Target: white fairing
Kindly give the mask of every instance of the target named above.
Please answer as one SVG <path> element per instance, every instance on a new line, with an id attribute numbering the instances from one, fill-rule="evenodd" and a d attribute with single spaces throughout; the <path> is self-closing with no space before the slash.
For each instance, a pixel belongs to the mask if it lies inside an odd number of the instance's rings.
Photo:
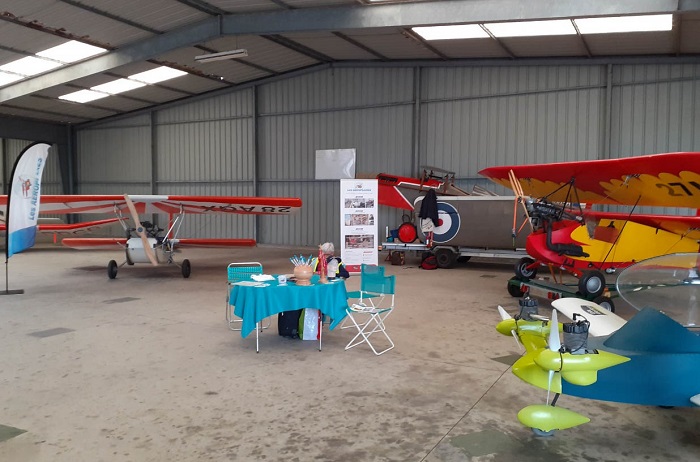
<path id="1" fill-rule="evenodd" d="M 563 298 L 552 301 L 552 306 L 573 321 L 574 314 L 582 316 L 590 322 L 589 335 L 596 337 L 609 335 L 616 331 L 626 323 L 624 319 L 595 303 L 586 300 L 575 298 Z"/>
<path id="2" fill-rule="evenodd" d="M 126 249 L 129 260 L 134 263 L 150 263 L 150 260 L 146 254 L 143 245 L 141 238 L 130 238 L 127 242 L 127 249 Z M 158 252 L 155 251 L 157 243 L 157 240 L 154 238 L 148 238 L 148 242 L 154 250 L 157 260 L 158 258 Z"/>

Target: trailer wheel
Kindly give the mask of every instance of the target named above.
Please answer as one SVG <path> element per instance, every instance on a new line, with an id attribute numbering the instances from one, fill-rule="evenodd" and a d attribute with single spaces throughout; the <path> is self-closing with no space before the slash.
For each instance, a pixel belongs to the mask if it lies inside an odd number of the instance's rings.
<path id="1" fill-rule="evenodd" d="M 613 313 L 615 312 L 615 309 L 614 304 L 610 297 L 602 296 L 601 296 L 594 299 L 593 302 L 599 305 L 603 308 Z"/>
<path id="2" fill-rule="evenodd" d="M 579 281 L 578 285 L 580 293 L 585 297 L 594 299 L 602 295 L 606 287 L 605 284 L 605 278 L 603 273 L 597 270 L 584 271 Z"/>
<path id="3" fill-rule="evenodd" d="M 522 290 L 521 289 L 519 285 L 517 286 L 513 284 L 509 281 L 507 285 L 507 289 L 509 294 L 513 297 L 518 298 L 520 298 L 524 296 L 526 292 Z"/>
<path id="4" fill-rule="evenodd" d="M 536 276 L 537 272 L 537 268 L 528 269 L 527 267 L 531 265 L 535 262 L 532 258 L 527 257 L 523 257 L 516 263 L 515 268 L 515 275 L 519 278 L 524 280 L 528 280 L 532 279 Z"/>
<path id="5" fill-rule="evenodd" d="M 457 256 L 451 249 L 441 248 L 434 251 L 437 262 L 438 267 L 447 269 L 453 267 L 456 261 Z"/>

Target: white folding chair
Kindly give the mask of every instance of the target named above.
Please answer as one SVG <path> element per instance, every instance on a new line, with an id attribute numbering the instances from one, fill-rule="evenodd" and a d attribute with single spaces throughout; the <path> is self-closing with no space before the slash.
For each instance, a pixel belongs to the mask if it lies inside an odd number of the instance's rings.
<path id="1" fill-rule="evenodd" d="M 360 290 L 348 292 L 347 296 L 349 301 L 349 305 L 357 304 L 362 305 L 373 305 L 373 299 L 379 296 L 375 293 L 370 291 L 365 284 L 366 280 L 365 276 L 373 276 L 375 275 L 384 276 L 384 266 L 361 264 L 360 285 Z M 346 324 L 347 316 L 338 327 L 341 329 L 345 329 L 354 327 L 354 325 Z M 371 282 L 368 279 L 367 282 Z"/>
<path id="2" fill-rule="evenodd" d="M 230 330 L 235 331 L 240 331 L 241 327 L 234 326 L 243 320 L 234 315 L 235 306 L 230 304 L 230 294 L 234 283 L 246 280 L 250 280 L 251 275 L 258 274 L 263 274 L 263 267 L 261 263 L 257 262 L 235 262 L 229 264 L 227 268 L 227 281 L 226 304 L 226 319 Z M 269 327 L 271 322 L 270 319 L 265 327 L 256 322 L 256 351 L 259 352 L 259 332 Z"/>
<path id="3" fill-rule="evenodd" d="M 347 316 L 352 322 L 358 332 L 346 346 L 345 351 L 366 342 L 376 355 L 380 355 L 394 348 L 394 344 L 386 330 L 386 319 L 394 309 L 395 295 L 395 276 L 385 276 L 381 274 L 365 274 L 362 281 L 363 290 L 374 296 L 369 303 L 354 303 L 346 309 Z M 369 339 L 376 333 L 380 333 L 389 345 L 379 351 L 372 342 L 376 342 L 376 338 Z"/>

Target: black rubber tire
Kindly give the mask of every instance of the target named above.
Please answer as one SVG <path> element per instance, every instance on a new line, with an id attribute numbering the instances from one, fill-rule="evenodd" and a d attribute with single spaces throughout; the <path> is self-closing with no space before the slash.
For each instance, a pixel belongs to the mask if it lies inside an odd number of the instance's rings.
<path id="1" fill-rule="evenodd" d="M 471 256 L 460 256 L 458 257 L 457 258 L 457 262 L 462 263 L 467 263 L 471 258 Z"/>
<path id="2" fill-rule="evenodd" d="M 134 262 L 131 260 L 128 249 L 126 252 L 126 261 L 127 265 L 132 266 L 134 265 Z"/>
<path id="3" fill-rule="evenodd" d="M 115 260 L 110 260 L 108 264 L 107 271 L 107 272 L 109 279 L 115 279 L 117 275 L 118 270 L 118 266 Z"/>
<path id="4" fill-rule="evenodd" d="M 184 259 L 181 266 L 182 274 L 183 278 L 189 278 L 189 277 L 191 273 L 191 265 L 189 260 L 188 259 Z"/>
<path id="5" fill-rule="evenodd" d="M 606 288 L 604 275 L 601 271 L 595 270 L 590 270 L 584 272 L 579 280 L 579 291 L 585 298 L 594 299 L 602 295 Z"/>
<path id="6" fill-rule="evenodd" d="M 535 262 L 532 258 L 526 257 L 522 257 L 516 264 L 514 270 L 517 277 L 523 280 L 530 280 L 537 276 L 537 268 L 527 269 L 527 267 Z"/>
<path id="7" fill-rule="evenodd" d="M 592 301 L 605 309 L 613 313 L 615 312 L 615 307 L 611 297 L 601 296 L 596 298 Z"/>
<path id="8" fill-rule="evenodd" d="M 438 267 L 446 269 L 453 267 L 457 259 L 457 254 L 452 251 L 451 249 L 441 248 L 434 251 L 437 262 Z"/>
<path id="9" fill-rule="evenodd" d="M 516 286 L 509 281 L 507 285 L 507 289 L 509 294 L 513 297 L 520 298 L 524 296 L 526 292 L 521 290 L 519 286 Z"/>

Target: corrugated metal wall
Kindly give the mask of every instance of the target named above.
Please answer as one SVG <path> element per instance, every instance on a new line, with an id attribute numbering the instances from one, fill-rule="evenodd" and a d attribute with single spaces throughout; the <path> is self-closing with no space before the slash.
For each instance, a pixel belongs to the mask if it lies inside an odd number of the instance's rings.
<path id="1" fill-rule="evenodd" d="M 605 68 L 600 66 L 529 66 L 525 67 L 490 67 L 451 69 L 426 69 L 423 77 L 421 110 L 421 155 L 427 164 L 457 172 L 459 186 L 468 190 L 475 184 L 496 190 L 491 184 L 478 176 L 479 170 L 492 165 L 499 165 L 595 159 L 601 151 L 605 89 Z"/>
<path id="2" fill-rule="evenodd" d="M 627 65 L 613 67 L 611 157 L 624 157 L 663 152 L 692 151 L 700 151 L 700 65 L 645 65 L 633 66 Z"/>
<path id="3" fill-rule="evenodd" d="M 0 191 L 4 194 L 8 193 L 7 189 L 11 180 L 10 176 L 12 171 L 13 166 L 20 153 L 34 141 L 11 139 L 2 139 L 0 145 L 2 146 L 0 154 L 0 159 L 2 159 L 2 170 L 0 176 Z M 53 149 L 49 153 L 42 175 L 42 194 L 62 194 L 60 163 L 56 154 Z"/>
<path id="4" fill-rule="evenodd" d="M 413 71 L 408 69 L 337 69 L 315 73 L 261 86 L 259 92 L 259 177 L 261 184 L 260 195 L 293 195 L 302 199 L 304 206 L 299 216 L 289 219 L 289 226 L 276 226 L 277 217 L 261 217 L 261 241 L 286 244 L 316 245 L 329 240 L 338 242 L 340 235 L 340 210 L 339 183 L 335 181 L 315 181 L 315 150 L 347 148 L 356 148 L 356 176 L 375 176 L 382 171 L 410 175 L 413 125 Z M 395 227 L 396 211 L 386 211 L 381 215 L 378 223 L 381 229 L 390 223 Z"/>
<path id="5" fill-rule="evenodd" d="M 582 160 L 680 150 L 700 150 L 700 69 L 697 65 L 652 65 L 557 65 L 536 66 L 341 68 L 315 72 L 79 130 L 78 139 L 80 193 L 105 193 L 222 194 L 302 197 L 303 211 L 292 217 L 221 217 L 191 220 L 185 233 L 215 237 L 251 237 L 257 232 L 258 242 L 271 244 L 312 245 L 339 237 L 339 184 L 335 181 L 314 181 L 316 149 L 356 148 L 358 177 L 385 172 L 410 176 L 418 174 L 420 165 L 432 165 L 456 172 L 459 186 L 468 189 L 477 184 L 504 193 L 477 175 L 479 170 L 490 165 Z M 401 223 L 401 212 L 381 207 L 378 223 L 381 230 Z"/>

